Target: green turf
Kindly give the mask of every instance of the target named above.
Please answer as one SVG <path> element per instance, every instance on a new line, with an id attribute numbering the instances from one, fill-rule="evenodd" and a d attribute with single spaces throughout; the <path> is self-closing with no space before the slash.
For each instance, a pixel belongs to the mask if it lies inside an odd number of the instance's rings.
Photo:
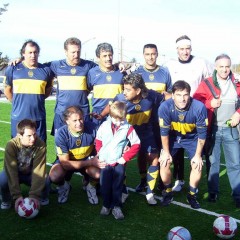
<path id="1" fill-rule="evenodd" d="M 212 232 L 212 226 L 215 216 L 210 215 L 172 204 L 168 207 L 163 208 L 159 206 L 152 207 L 148 206 L 143 195 L 130 192 L 130 196 L 123 208 L 125 219 L 122 221 L 116 221 L 112 215 L 103 218 L 99 214 L 101 207 L 101 199 L 99 205 L 95 206 L 89 205 L 86 193 L 82 190 L 81 177 L 75 174 L 71 181 L 72 189 L 67 203 L 62 205 L 57 204 L 57 194 L 50 194 L 50 205 L 41 208 L 40 212 L 36 219 L 30 220 L 22 219 L 15 213 L 13 209 L 7 210 L 0 210 L 0 239 L 16 239 L 21 240 L 44 239 L 88 239 L 141 240 L 147 239 L 151 240 L 155 239 L 162 240 L 166 239 L 167 233 L 172 227 L 179 226 L 185 226 L 191 233 L 193 240 L 211 240 L 217 239 Z M 230 215 L 236 219 L 240 219 L 240 210 L 237 210 L 231 198 L 231 192 L 225 169 L 226 168 L 222 167 L 220 180 L 221 188 L 220 200 L 215 204 L 211 204 L 207 202 L 207 196 L 206 175 L 204 171 L 199 188 L 199 201 L 203 209 L 221 214 L 222 213 Z M 4 148 L 6 143 L 9 139 L 10 133 L 10 111 L 11 105 L 8 103 L 0 103 L 0 148 Z M 136 160 L 134 160 L 127 165 L 127 185 L 133 189 L 138 183 L 139 179 Z M 48 146 L 47 159 L 50 164 L 55 160 L 55 154 L 53 137 L 48 133 Z M 54 101 L 46 101 L 47 117 L 47 127 L 50 131 L 53 117 Z M 182 192 L 175 194 L 174 200 L 186 204 L 187 185 L 186 184 Z M 4 152 L 0 150 L 0 169 L 2 169 Z M 186 181 L 188 181 L 189 169 L 188 163 L 186 166 Z M 27 192 L 28 188 L 23 186 L 23 191 Z M 235 239 L 240 239 L 239 232 Z M 156 193 L 159 197 L 161 195 L 156 189 Z"/>

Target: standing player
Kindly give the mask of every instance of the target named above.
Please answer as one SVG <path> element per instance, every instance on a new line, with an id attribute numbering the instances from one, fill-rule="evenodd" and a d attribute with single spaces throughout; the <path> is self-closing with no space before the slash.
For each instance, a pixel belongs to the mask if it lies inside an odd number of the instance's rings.
<path id="1" fill-rule="evenodd" d="M 158 51 L 157 46 L 154 44 L 145 44 L 143 48 L 143 54 L 145 62 L 144 65 L 139 67 L 135 72 L 141 74 L 144 80 L 145 84 L 148 89 L 151 89 L 156 91 L 160 93 L 165 93 L 169 91 L 171 91 L 172 86 L 171 77 L 169 72 L 167 68 L 157 65 Z"/>
<path id="2" fill-rule="evenodd" d="M 11 125 L 11 136 L 14 137 L 17 135 L 17 131 L 16 127 L 18 123 L 23 119 L 30 119 L 35 121 L 37 125 L 37 134 L 42 140 L 46 142 L 46 123 L 45 100 L 50 94 L 52 88 L 53 74 L 49 67 L 45 65 L 38 63 L 38 59 L 40 51 L 40 48 L 38 44 L 32 40 L 27 40 L 23 45 L 20 51 L 21 56 L 23 61 L 19 63 L 14 66 L 9 66 L 6 70 L 6 79 L 4 93 L 8 100 L 12 102 Z"/>
<path id="3" fill-rule="evenodd" d="M 207 111 L 203 103 L 190 97 L 190 93 L 191 89 L 189 84 L 184 81 L 178 81 L 173 84 L 172 91 L 172 98 L 164 102 L 160 105 L 158 113 L 161 133 L 162 147 L 163 151 L 161 153 L 159 160 L 161 177 L 164 184 L 165 190 L 163 194 L 163 198 L 162 205 L 165 206 L 169 205 L 173 199 L 171 179 L 171 171 L 170 167 L 172 162 L 172 158 L 179 148 L 185 149 L 191 161 L 191 167 L 189 192 L 187 196 L 187 200 L 193 209 L 201 208 L 197 200 L 197 190 L 199 182 L 201 178 L 203 162 L 201 154 L 204 146 L 207 132 Z"/>
<path id="4" fill-rule="evenodd" d="M 65 124 L 64 120 L 62 117 L 64 112 L 66 108 L 73 105 L 78 107 L 82 109 L 85 120 L 89 120 L 89 103 L 87 97 L 89 93 L 87 86 L 87 75 L 89 70 L 97 65 L 94 62 L 86 60 L 80 58 L 81 52 L 81 41 L 77 38 L 72 37 L 67 39 L 64 43 L 64 47 L 66 59 L 51 62 L 50 66 L 56 77 L 58 85 L 57 90 L 55 111 L 54 122 L 52 132 L 53 136 L 58 129 Z"/>
<path id="5" fill-rule="evenodd" d="M 124 91 L 122 94 L 118 94 L 113 101 L 122 101 L 126 103 L 127 107 L 127 114 L 126 118 L 129 123 L 133 125 L 140 139 L 141 143 L 141 147 L 138 156 L 138 161 L 146 161 L 150 166 L 148 170 L 147 177 L 147 185 L 148 183 L 146 199 L 149 205 L 156 205 L 157 201 L 155 200 L 153 192 L 158 174 L 159 174 L 158 153 L 157 145 L 154 137 L 153 126 L 154 116 L 153 110 L 157 108 L 160 104 L 164 97 L 163 95 L 156 92 L 156 91 L 147 89 L 145 85 L 144 81 L 141 75 L 136 73 L 131 73 L 123 78 L 124 87 Z M 109 106 L 100 115 L 105 116 L 109 111 Z"/>
<path id="6" fill-rule="evenodd" d="M 158 51 L 156 44 L 146 44 L 143 48 L 143 54 L 145 62 L 144 66 L 140 66 L 135 72 L 141 74 L 147 88 L 157 91 L 157 92 L 165 94 L 166 96 L 171 95 L 166 92 L 171 91 L 172 86 L 170 73 L 167 68 L 157 65 Z M 142 192 L 145 188 L 147 184 L 147 178 L 146 180 L 147 170 L 146 160 L 138 163 L 140 176 L 141 176 L 141 180 L 140 184 L 136 188 L 136 192 Z M 155 138 L 158 148 L 161 146 L 159 126 L 158 121 L 156 113 L 156 119 L 154 122 L 154 132 Z M 162 186 L 161 180 L 158 186 L 161 190 Z M 154 112 L 158 112 L 155 109 Z"/>
<path id="7" fill-rule="evenodd" d="M 176 47 L 177 51 L 178 59 L 172 59 L 167 62 L 166 65 L 171 75 L 172 83 L 174 83 L 179 80 L 184 80 L 188 82 L 191 87 L 191 96 L 193 95 L 201 81 L 211 75 L 213 71 L 213 67 L 203 59 L 195 56 L 191 54 L 192 52 L 192 47 L 191 40 L 188 36 L 184 35 L 177 38 L 176 43 Z M 175 184 L 172 191 L 181 191 L 182 187 L 184 184 L 184 149 L 179 149 L 178 153 L 173 157 L 174 167 L 174 171 L 173 175 L 176 180 Z M 206 166 L 208 173 L 209 165 L 209 157 L 206 153 L 205 155 L 207 163 Z"/>
<path id="8" fill-rule="evenodd" d="M 240 90 L 240 83 L 235 78 L 231 71 L 231 60 L 229 56 L 225 54 L 222 54 L 217 56 L 215 62 L 215 69 L 212 77 L 207 79 L 207 80 L 213 90 L 211 90 L 204 80 L 200 85 L 194 95 L 194 97 L 204 103 L 208 111 L 208 116 L 210 128 L 211 138 L 212 152 L 210 156 L 210 160 L 211 164 L 208 179 L 208 190 L 209 194 L 208 199 L 211 202 L 216 202 L 218 197 L 219 189 L 219 176 L 221 157 L 221 149 L 222 147 L 225 157 L 227 173 L 232 190 L 232 197 L 236 203 L 236 207 L 240 209 L 240 159 L 239 138 L 239 134 L 237 126 L 240 120 L 240 108 L 239 104 Z M 226 124 L 230 118 L 230 125 Z"/>
<path id="9" fill-rule="evenodd" d="M 123 88 L 123 75 L 118 68 L 113 65 L 113 50 L 112 46 L 108 43 L 102 43 L 97 46 L 96 55 L 99 61 L 99 65 L 89 71 L 88 78 L 88 89 L 93 91 L 92 105 L 93 109 L 92 110 L 93 120 L 96 124 L 100 125 L 106 118 L 100 120 L 93 118 L 102 112 L 104 108 L 108 105 L 109 101 L 112 101 L 114 97 L 118 94 L 122 92 Z"/>

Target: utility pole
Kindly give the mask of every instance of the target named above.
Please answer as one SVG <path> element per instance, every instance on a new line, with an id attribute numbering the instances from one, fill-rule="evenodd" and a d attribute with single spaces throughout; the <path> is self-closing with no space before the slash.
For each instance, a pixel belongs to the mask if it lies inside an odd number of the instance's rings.
<path id="1" fill-rule="evenodd" d="M 120 44 L 121 42 L 120 47 L 120 61 L 123 62 L 123 40 L 124 40 L 122 36 L 121 37 L 121 41 Z"/>

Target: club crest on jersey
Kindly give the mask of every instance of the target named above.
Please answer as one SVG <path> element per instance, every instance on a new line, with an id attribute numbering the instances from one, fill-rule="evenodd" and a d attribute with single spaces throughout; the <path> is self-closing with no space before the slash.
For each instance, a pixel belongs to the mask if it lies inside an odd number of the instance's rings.
<path id="1" fill-rule="evenodd" d="M 28 71 L 28 75 L 29 77 L 33 77 L 34 74 L 33 71 L 29 70 L 31 71 Z"/>
<path id="2" fill-rule="evenodd" d="M 72 68 L 70 72 L 71 72 L 72 75 L 75 75 L 76 73 L 76 68 Z"/>
<path id="3" fill-rule="evenodd" d="M 76 141 L 76 146 L 80 147 L 79 146 L 81 145 L 81 141 L 82 140 L 78 139 Z"/>
<path id="4" fill-rule="evenodd" d="M 151 74 L 149 76 L 149 80 L 153 81 L 155 77 L 153 76 L 155 75 Z"/>
<path id="5" fill-rule="evenodd" d="M 141 105 L 137 104 L 135 106 L 135 110 L 138 111 L 142 110 L 141 109 Z"/>
<path id="6" fill-rule="evenodd" d="M 184 115 L 183 114 L 179 114 L 178 117 L 180 122 L 182 122 L 184 119 Z"/>
<path id="7" fill-rule="evenodd" d="M 112 79 L 111 75 L 107 75 L 106 78 L 106 79 L 109 83 Z"/>

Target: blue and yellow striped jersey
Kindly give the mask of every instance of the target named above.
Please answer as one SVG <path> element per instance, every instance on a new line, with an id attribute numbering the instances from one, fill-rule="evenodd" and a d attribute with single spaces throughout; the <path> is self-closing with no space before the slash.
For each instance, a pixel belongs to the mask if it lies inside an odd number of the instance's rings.
<path id="1" fill-rule="evenodd" d="M 171 91 L 172 87 L 171 77 L 169 72 L 167 68 L 158 66 L 157 67 L 154 71 L 150 71 L 145 68 L 144 66 L 140 66 L 136 71 L 136 73 L 138 73 L 143 76 L 142 77 L 144 80 L 145 84 L 148 89 L 151 89 L 156 91 L 160 93 L 162 93 L 165 91 Z"/>
<path id="2" fill-rule="evenodd" d="M 25 118 L 32 119 L 36 121 L 42 120 L 46 118 L 45 107 L 45 93 L 46 87 L 52 86 L 53 74 L 50 68 L 46 65 L 39 63 L 37 68 L 30 69 L 26 67 L 23 63 L 19 63 L 15 66 L 9 66 L 6 70 L 6 80 L 5 84 L 11 87 L 13 92 L 12 107 L 12 113 L 11 117 L 15 120 L 20 120 Z"/>
<path id="3" fill-rule="evenodd" d="M 202 139 L 206 139 L 208 121 L 207 116 L 207 112 L 206 108 L 203 103 L 197 100 L 190 98 L 190 103 L 189 107 L 185 110 L 179 110 L 175 105 L 173 99 L 169 99 L 161 104 L 158 111 L 160 130 L 162 136 L 168 136 L 175 141 L 178 139 L 184 139 L 192 141 L 194 139 L 198 138 Z"/>
<path id="4" fill-rule="evenodd" d="M 90 156 L 91 156 L 94 149 L 94 142 L 96 135 L 96 126 L 94 123 L 90 122 L 85 122 L 84 125 L 84 132 L 79 136 L 74 136 L 69 130 L 67 125 L 65 125 L 58 129 L 57 134 L 56 132 L 55 139 L 56 151 L 58 155 L 67 154 L 69 154 L 70 159 L 73 160 L 85 160 Z"/>
<path id="5" fill-rule="evenodd" d="M 49 64 L 51 68 L 57 78 L 57 98 L 55 110 L 56 113 L 61 114 L 67 107 L 75 105 L 81 108 L 85 108 L 89 105 L 87 96 L 89 92 L 87 85 L 87 75 L 90 69 L 96 66 L 94 62 L 82 59 L 81 60 L 78 66 L 71 66 L 64 60 L 54 61 Z"/>
<path id="6" fill-rule="evenodd" d="M 105 107 L 109 102 L 109 101 L 113 100 L 116 95 L 122 92 L 123 88 L 123 78 L 124 74 L 120 72 L 120 70 L 116 68 L 115 67 L 113 71 L 107 72 L 103 72 L 98 65 L 96 67 L 90 70 L 88 76 L 88 86 L 90 90 L 93 90 L 93 98 L 92 100 L 93 112 L 97 112 L 100 110 L 104 109 Z M 98 111 L 96 110 L 94 109 L 98 109 Z"/>
<path id="7" fill-rule="evenodd" d="M 122 101 L 126 103 L 127 107 L 127 114 L 126 118 L 129 123 L 134 126 L 134 128 L 141 139 L 142 137 L 146 137 L 150 135 L 153 135 L 153 128 L 154 120 L 157 120 L 156 119 L 155 115 L 160 104 L 163 99 L 163 95 L 156 92 L 156 91 L 152 90 L 148 90 L 148 95 L 147 97 L 142 99 L 139 103 L 135 104 L 131 102 L 126 100 L 123 94 L 118 94 L 114 99 L 114 101 Z"/>

